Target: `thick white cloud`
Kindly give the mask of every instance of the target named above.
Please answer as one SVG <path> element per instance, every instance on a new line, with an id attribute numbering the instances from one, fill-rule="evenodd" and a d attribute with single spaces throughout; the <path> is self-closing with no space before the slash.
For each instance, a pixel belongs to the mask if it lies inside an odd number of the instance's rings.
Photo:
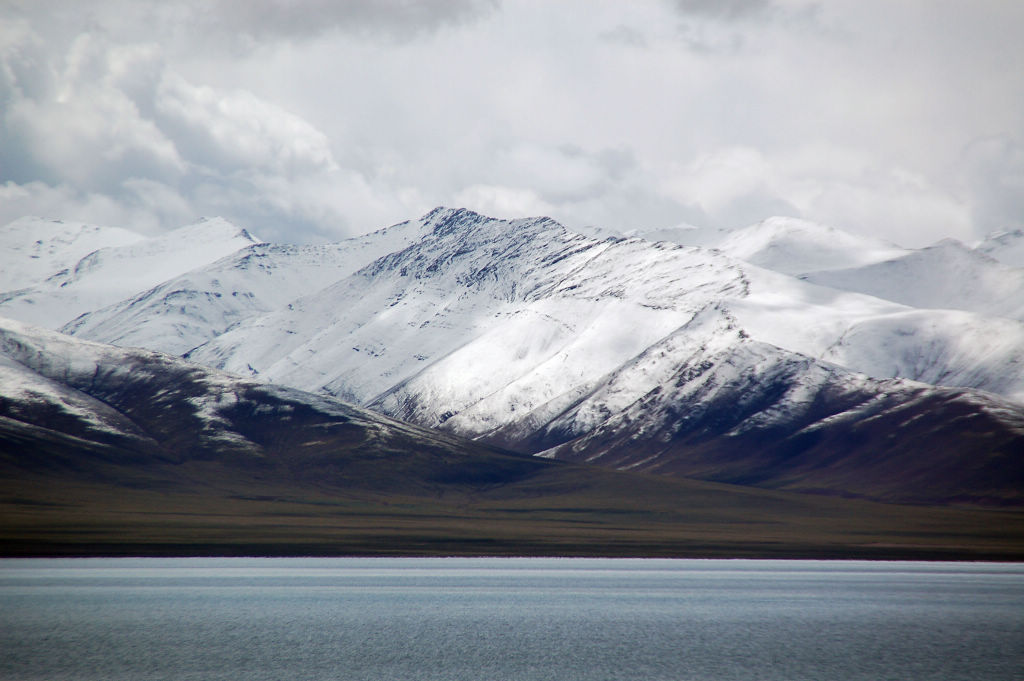
<path id="1" fill-rule="evenodd" d="M 227 92 L 208 87 L 198 87 L 173 74 L 164 74 L 159 83 L 155 100 L 156 116 L 163 128 L 172 132 L 178 147 L 183 149 L 192 162 L 226 171 L 258 170 L 284 176 L 330 171 L 337 168 L 326 135 L 301 118 L 244 90 Z"/>
<path id="2" fill-rule="evenodd" d="M 48 87 L 36 97 L 13 97 L 4 113 L 6 136 L 17 137 L 33 160 L 48 171 L 50 177 L 56 177 L 88 190 L 100 190 L 124 178 L 142 174 L 163 178 L 176 177 L 185 171 L 185 165 L 174 145 L 151 120 L 145 119 L 118 81 L 134 64 L 150 59 L 150 52 L 144 49 L 100 46 L 89 34 L 83 34 L 72 43 L 62 61 L 42 77 L 51 81 Z M 38 81 L 26 85 L 39 87 Z"/>
<path id="3" fill-rule="evenodd" d="M 1023 60 L 1024 5 L 988 0 L 973 3 L 777 0 L 653 0 L 635 1 L 448 0 L 434 3 L 369 0 L 298 3 L 291 0 L 96 0 L 11 0 L 0 11 L 0 223 L 30 212 L 162 230 L 206 214 L 224 214 L 269 239 L 305 240 L 341 237 L 419 214 L 438 204 L 465 205 L 498 215 L 545 213 L 570 224 L 628 228 L 683 223 L 735 226 L 785 212 L 917 246 L 949 235 L 968 240 L 993 229 L 1022 224 L 1024 85 L 1013 66 Z"/>

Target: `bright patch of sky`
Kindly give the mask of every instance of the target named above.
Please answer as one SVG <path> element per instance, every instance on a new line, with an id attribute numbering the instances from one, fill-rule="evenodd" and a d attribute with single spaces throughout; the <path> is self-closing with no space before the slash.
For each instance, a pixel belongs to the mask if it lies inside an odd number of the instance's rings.
<path id="1" fill-rule="evenodd" d="M 27 214 L 127 227 L 154 235 L 213 214 L 223 216 L 270 241 L 333 241 L 423 214 L 436 205 L 464 206 L 497 217 L 550 216 L 573 228 L 591 225 L 621 230 L 675 226 L 740 227 L 774 215 L 799 217 L 916 247 L 949 237 L 972 241 L 993 230 L 1024 226 L 1024 4 L 1001 0 L 959 1 L 805 0 L 559 0 L 445 0 L 412 4 L 404 0 L 246 0 L 5 0 L 0 6 L 0 225 Z"/>

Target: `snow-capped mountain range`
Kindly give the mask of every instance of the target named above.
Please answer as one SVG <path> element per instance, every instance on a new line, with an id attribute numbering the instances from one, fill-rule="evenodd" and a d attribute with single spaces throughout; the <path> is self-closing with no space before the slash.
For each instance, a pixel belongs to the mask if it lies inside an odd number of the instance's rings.
<path id="1" fill-rule="evenodd" d="M 707 478 L 801 488 L 800 479 L 764 462 L 797 455 L 811 469 L 854 429 L 871 442 L 863 423 L 886 424 L 899 446 L 938 446 L 939 418 L 971 418 L 987 454 L 1024 451 L 1024 270 L 1014 265 L 1014 235 L 997 235 L 973 249 L 952 241 L 913 251 L 795 219 L 774 218 L 738 231 L 668 230 L 649 237 L 575 233 L 548 219 L 494 220 L 469 211 L 439 208 L 421 218 L 329 246 L 263 245 L 243 230 L 214 219 L 150 240 L 78 226 L 22 220 L 0 231 L 0 243 L 20 243 L 2 254 L 3 272 L 25 273 L 0 300 L 0 315 L 49 326 L 82 338 L 185 355 L 194 362 L 313 392 L 330 394 L 405 420 L 533 453 Z M 887 490 L 849 483 L 848 492 L 885 497 Z M 848 465 L 855 468 L 863 446 L 845 446 Z M 850 479 L 850 470 L 829 464 L 836 480 Z M 46 263 L 24 264 L 33 252 L 46 253 Z M 958 457 L 966 439 L 939 456 Z M 741 447 L 764 456 L 735 455 Z"/>

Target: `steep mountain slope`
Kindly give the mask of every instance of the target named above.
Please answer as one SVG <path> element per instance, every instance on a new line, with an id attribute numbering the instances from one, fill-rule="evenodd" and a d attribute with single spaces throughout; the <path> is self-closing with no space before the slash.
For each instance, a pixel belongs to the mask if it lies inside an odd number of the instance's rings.
<path id="1" fill-rule="evenodd" d="M 143 240 L 143 236 L 128 230 L 57 220 L 51 220 L 28 216 L 11 222 L 0 228 L 0 293 L 34 285 L 59 272 L 73 267 L 76 262 L 90 253 L 102 248 L 124 246 Z"/>
<path id="2" fill-rule="evenodd" d="M 1007 266 L 955 240 L 946 239 L 930 247 L 910 252 L 898 258 L 861 267 L 809 273 L 800 278 L 837 289 L 860 292 L 918 308 L 956 309 L 984 315 L 1024 320 L 1024 269 Z"/>
<path id="3" fill-rule="evenodd" d="M 546 422 L 534 419 L 511 424 L 483 438 L 495 442 L 518 441 L 533 449 L 547 448 L 543 456 L 600 463 L 614 467 L 793 490 L 835 493 L 904 502 L 965 501 L 985 503 L 1020 503 L 1024 480 L 1024 407 L 986 393 L 933 386 L 901 380 L 880 381 L 743 337 L 741 331 L 719 310 L 710 310 L 624 367 Z"/>
<path id="4" fill-rule="evenodd" d="M 108 246 L 91 251 L 70 265 L 51 274 L 44 281 L 0 295 L 0 315 L 56 329 L 81 314 L 116 302 L 193 269 L 213 262 L 226 255 L 259 241 L 245 230 L 219 218 L 199 222 L 156 237 L 132 241 L 124 245 Z M 72 248 L 54 255 L 53 263 L 60 261 L 76 249 Z M 4 260 L 19 261 L 17 254 L 4 254 Z"/>
<path id="5" fill-rule="evenodd" d="M 383 255 L 402 248 L 422 236 L 423 223 L 414 221 L 399 224 L 370 234 L 329 245 L 311 246 L 256 244 L 235 252 L 207 266 L 190 271 L 130 298 L 82 315 L 62 327 L 60 331 L 86 339 L 126 346 L 143 347 L 173 354 L 182 354 L 222 333 L 233 324 L 244 319 L 282 307 L 301 295 L 317 291 L 350 274 Z"/>
<path id="6" fill-rule="evenodd" d="M 347 554 L 594 555 L 1019 558 L 1024 518 L 1017 512 L 902 507 L 615 472 L 511 454 L 398 422 L 325 397 L 241 379 L 157 353 L 89 343 L 8 320 L 0 320 L 0 518 L 0 552 L 4 555 L 343 555 Z"/>

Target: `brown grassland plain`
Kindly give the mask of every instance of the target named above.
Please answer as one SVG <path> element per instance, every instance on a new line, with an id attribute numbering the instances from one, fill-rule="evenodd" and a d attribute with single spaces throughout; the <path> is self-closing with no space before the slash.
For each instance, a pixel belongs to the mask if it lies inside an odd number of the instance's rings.
<path id="1" fill-rule="evenodd" d="M 182 465 L 98 474 L 93 479 L 27 474 L 0 480 L 0 556 L 30 556 L 609 556 L 995 560 L 1024 561 L 1024 512 L 1019 510 L 898 505 L 829 496 L 794 493 L 618 472 L 570 464 L 541 465 L 529 475 L 509 483 L 446 482 L 411 490 L 359 488 L 328 479 L 320 483 L 247 473 L 215 462 L 192 462 Z"/>

